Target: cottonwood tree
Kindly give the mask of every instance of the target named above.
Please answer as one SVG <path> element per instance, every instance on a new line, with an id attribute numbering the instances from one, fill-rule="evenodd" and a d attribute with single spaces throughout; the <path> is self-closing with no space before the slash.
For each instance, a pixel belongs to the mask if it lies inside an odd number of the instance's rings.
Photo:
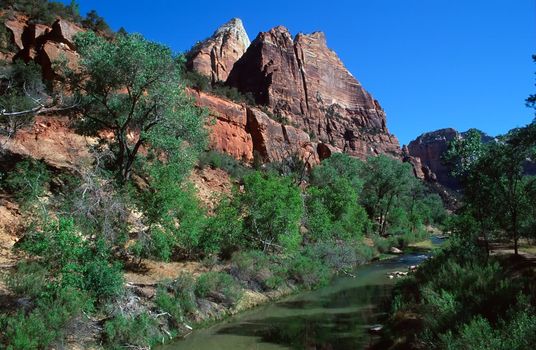
<path id="1" fill-rule="evenodd" d="M 402 198 L 409 193 L 416 180 L 412 174 L 411 167 L 408 163 L 402 163 L 397 160 L 383 155 L 373 157 L 369 157 L 360 170 L 360 176 L 364 181 L 363 191 L 360 198 L 370 217 L 376 224 L 378 234 L 385 236 L 387 232 L 388 222 L 390 215 Z"/>
<path id="2" fill-rule="evenodd" d="M 480 230 L 489 254 L 488 232 L 500 228 L 504 234 L 514 241 L 514 254 L 518 255 L 518 243 L 522 230 L 522 226 L 530 212 L 529 183 L 524 173 L 523 166 L 532 152 L 525 142 L 517 142 L 526 132 L 527 128 L 520 128 L 486 145 L 478 144 L 476 138 L 480 139 L 480 135 L 470 135 L 468 140 L 453 142 L 447 154 L 450 159 L 471 159 L 470 162 L 457 161 L 458 166 L 455 172 L 461 179 L 464 191 L 465 210 L 472 214 L 479 224 Z"/>
<path id="3" fill-rule="evenodd" d="M 455 139 L 451 141 L 443 159 L 445 163 L 452 167 L 452 175 L 458 179 L 463 187 L 464 197 L 464 210 L 472 214 L 478 225 L 479 235 L 483 239 L 487 253 L 489 254 L 489 237 L 490 233 L 495 227 L 494 221 L 490 214 L 495 210 L 495 204 L 494 202 L 496 198 L 493 194 L 493 189 L 495 185 L 493 179 L 489 177 L 483 169 L 478 169 L 487 166 L 482 160 L 487 151 L 487 147 L 482 141 L 482 133 L 475 129 L 470 129 L 464 136 Z"/>
<path id="4" fill-rule="evenodd" d="M 170 164 L 178 164 L 192 160 L 192 151 L 202 149 L 206 138 L 204 126 L 205 113 L 196 107 L 184 90 L 181 78 L 181 60 L 171 52 L 169 48 L 147 40 L 137 34 L 119 35 L 112 42 L 91 32 L 78 34 L 75 41 L 80 57 L 78 69 L 65 73 L 72 90 L 79 93 L 84 112 L 81 121 L 81 128 L 86 134 L 99 135 L 104 129 L 113 132 L 113 138 L 109 138 L 107 142 L 115 157 L 111 165 L 122 184 L 130 179 L 135 162 L 139 157 L 140 151 L 145 147 L 149 149 L 148 154 L 157 160 L 162 160 Z"/>

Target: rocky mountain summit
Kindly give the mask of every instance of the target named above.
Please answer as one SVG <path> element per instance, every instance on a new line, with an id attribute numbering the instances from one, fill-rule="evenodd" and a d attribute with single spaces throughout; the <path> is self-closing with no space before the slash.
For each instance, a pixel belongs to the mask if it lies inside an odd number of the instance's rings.
<path id="1" fill-rule="evenodd" d="M 335 152 L 343 152 L 362 158 L 370 155 L 385 154 L 401 159 L 402 155 L 398 140 L 387 130 L 386 115 L 380 105 L 361 85 L 344 66 L 336 53 L 329 49 L 324 33 L 300 34 L 293 38 L 286 27 L 278 26 L 266 32 L 261 32 L 249 46 L 246 33 L 240 20 L 234 19 L 217 30 L 212 37 L 196 45 L 188 55 L 188 68 L 215 81 L 226 79 L 227 86 L 238 89 L 241 93 L 254 95 L 257 107 L 235 105 L 231 109 L 236 111 L 244 109 L 246 117 L 231 120 L 227 117 L 229 109 L 219 110 L 222 105 L 229 107 L 230 101 L 216 103 L 217 96 L 206 97 L 202 92 L 197 95 L 199 105 L 209 107 L 216 120 L 211 139 L 214 148 L 243 159 L 252 159 L 254 151 L 268 161 L 278 160 L 292 153 L 297 153 L 312 165 Z"/>
<path id="2" fill-rule="evenodd" d="M 336 152 L 343 152 L 362 158 L 372 155 L 386 154 L 411 163 L 418 178 L 435 179 L 427 162 L 421 163 L 418 157 L 427 155 L 414 151 L 402 152 L 397 138 L 388 131 L 385 111 L 373 97 L 345 67 L 335 52 L 329 50 L 324 33 L 300 34 L 293 37 L 285 27 L 279 26 L 259 34 L 251 44 L 241 19 L 235 18 L 218 28 L 210 38 L 196 44 L 187 55 L 187 69 L 209 78 L 212 84 L 225 82 L 226 86 L 255 97 L 255 105 L 249 105 L 205 91 L 189 90 L 199 105 L 208 109 L 214 121 L 210 126 L 210 147 L 247 162 L 252 162 L 255 154 L 265 161 L 277 161 L 296 154 L 312 166 Z M 25 15 L 17 14 L 5 20 L 4 25 L 10 34 L 14 49 L 0 57 L 6 61 L 22 59 L 26 62 L 33 61 L 42 66 L 45 79 L 55 79 L 53 61 L 64 58 L 69 65 L 75 66 L 78 58 L 73 40 L 74 35 L 84 29 L 77 25 L 61 19 L 49 25 L 32 23 Z"/>
<path id="3" fill-rule="evenodd" d="M 188 54 L 187 61 L 187 65 L 188 69 L 193 70 L 210 78 L 213 83 L 226 80 L 236 61 L 243 55 L 250 44 L 250 40 L 240 19 L 234 18 L 217 29 L 211 37 L 195 45 Z"/>
<path id="4" fill-rule="evenodd" d="M 289 121 L 289 123 L 307 132 L 312 138 L 334 147 L 339 150 L 358 157 L 380 154 L 400 155 L 398 140 L 387 131 L 385 113 L 379 104 L 361 85 L 344 66 L 336 54 L 328 48 L 324 33 L 298 34 L 294 39 L 285 27 L 279 26 L 257 36 L 242 58 L 237 61 L 229 76 L 227 83 L 245 93 L 252 93 L 257 103 L 269 107 L 274 113 Z"/>

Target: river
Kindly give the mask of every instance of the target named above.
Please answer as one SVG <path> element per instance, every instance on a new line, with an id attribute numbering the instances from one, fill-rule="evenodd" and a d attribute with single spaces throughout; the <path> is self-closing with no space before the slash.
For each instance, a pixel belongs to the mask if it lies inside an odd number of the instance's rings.
<path id="1" fill-rule="evenodd" d="M 376 339 L 368 331 L 372 325 L 380 322 L 385 315 L 381 310 L 382 300 L 389 296 L 396 279 L 388 279 L 388 273 L 396 271 L 406 271 L 410 265 L 417 265 L 427 258 L 426 254 L 403 254 L 392 259 L 372 263 L 356 269 L 356 277 L 335 277 L 328 286 L 309 292 L 303 292 L 240 314 L 211 327 L 194 331 L 184 339 L 179 339 L 159 348 L 161 350 L 234 350 L 317 349 L 327 350 L 348 349 L 357 350 L 366 348 Z"/>

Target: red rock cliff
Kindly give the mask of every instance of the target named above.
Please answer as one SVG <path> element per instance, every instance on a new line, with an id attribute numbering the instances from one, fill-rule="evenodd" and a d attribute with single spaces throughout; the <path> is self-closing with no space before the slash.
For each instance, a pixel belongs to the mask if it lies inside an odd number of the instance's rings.
<path id="1" fill-rule="evenodd" d="M 244 161 L 249 162 L 253 160 L 255 153 L 266 162 L 279 161 L 290 156 L 297 155 L 304 160 L 311 166 L 319 162 L 316 143 L 311 142 L 309 135 L 304 131 L 288 125 L 284 125 L 273 120 L 264 112 L 257 108 L 249 106 L 245 106 L 222 98 L 197 91 L 189 91 L 199 106 L 207 108 L 212 118 L 210 125 L 210 147 Z"/>
<path id="2" fill-rule="evenodd" d="M 390 154 L 399 157 L 401 153 L 398 141 L 387 129 L 385 113 L 379 104 L 361 85 L 344 66 L 336 54 L 327 47 L 324 34 L 319 32 L 308 35 L 298 34 L 294 40 L 286 28 L 280 26 L 258 35 L 241 59 L 236 62 L 226 82 L 244 92 L 249 92 L 254 95 L 257 103 L 269 107 L 273 112 L 286 118 L 294 125 L 321 141 L 349 154 L 363 158 L 369 155 Z"/>
<path id="3" fill-rule="evenodd" d="M 41 24 L 33 24 L 26 16 L 18 14 L 7 19 L 3 24 L 10 33 L 15 47 L 15 52 L 4 55 L 2 58 L 6 60 L 12 60 L 21 59 L 26 62 L 33 61 L 41 65 L 44 77 L 49 80 L 54 78 L 55 74 L 52 63 L 57 60 L 63 57 L 67 60 L 68 64 L 74 67 L 78 59 L 73 40 L 74 36 L 83 30 L 83 29 L 75 24 L 59 19 L 49 26 Z"/>

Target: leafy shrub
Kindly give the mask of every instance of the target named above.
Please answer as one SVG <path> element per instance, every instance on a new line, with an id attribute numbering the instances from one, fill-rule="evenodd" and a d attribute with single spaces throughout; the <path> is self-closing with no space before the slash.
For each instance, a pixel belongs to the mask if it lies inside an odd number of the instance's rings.
<path id="1" fill-rule="evenodd" d="M 164 261 L 169 261 L 172 256 L 175 247 L 177 243 L 176 237 L 171 232 L 164 230 L 159 226 L 152 226 L 149 231 L 150 237 L 146 240 L 138 240 L 133 247 L 132 252 L 136 255 L 142 257 L 150 257 L 157 260 Z"/>
<path id="2" fill-rule="evenodd" d="M 392 246 L 392 243 L 390 239 L 385 238 L 378 235 L 374 235 L 373 234 L 372 239 L 374 243 L 374 247 L 381 253 L 387 253 Z"/>
<path id="3" fill-rule="evenodd" d="M 327 284 L 329 282 L 330 272 L 328 268 L 317 259 L 304 255 L 296 255 L 288 260 L 288 271 L 289 277 L 305 288 L 309 289 Z"/>
<path id="4" fill-rule="evenodd" d="M 95 236 L 108 242 L 112 245 L 121 246 L 126 242 L 128 234 L 129 217 L 129 211 L 127 207 L 130 201 L 127 192 L 120 188 L 114 178 L 106 171 L 97 167 L 93 168 L 85 167 L 79 171 L 79 177 L 62 175 L 62 180 L 64 184 L 62 203 L 62 210 L 71 215 L 80 231 L 87 236 Z M 93 154 L 100 162 L 110 157 L 112 153 L 101 153 L 95 150 Z"/>
<path id="5" fill-rule="evenodd" d="M 155 339 L 159 336 L 157 321 L 145 313 L 128 317 L 119 315 L 110 320 L 106 321 L 104 325 L 104 341 L 108 348 L 115 349 L 122 349 L 126 346 L 131 347 L 148 348 L 153 344 Z"/>
<path id="6" fill-rule="evenodd" d="M 83 272 L 84 274 L 84 289 L 91 295 L 100 300 L 108 300 L 121 294 L 123 290 L 123 275 L 121 265 L 117 262 L 110 263 L 106 257 L 101 258 L 97 256 L 95 259 L 91 259 L 84 264 Z"/>
<path id="7" fill-rule="evenodd" d="M 0 327 L 3 331 L 0 334 L 0 345 L 4 345 L 6 349 L 19 350 L 35 350 L 47 348 L 54 341 L 62 337 L 64 328 L 67 322 L 79 314 L 84 310 L 90 310 L 90 305 L 86 296 L 75 289 L 69 288 L 52 290 L 36 301 L 34 309 L 28 313 L 21 311 L 12 316 L 5 315 L 0 317 Z"/>
<path id="8" fill-rule="evenodd" d="M 450 331 L 445 334 L 440 336 L 442 347 L 449 350 L 460 349 L 483 350 L 492 349 L 496 350 L 527 349 L 533 348 L 536 344 L 536 315 L 530 313 L 526 311 L 518 311 L 510 320 L 499 322 L 498 327 L 493 325 L 486 319 L 478 315 L 468 323 L 461 326 L 458 335 Z"/>
<path id="9" fill-rule="evenodd" d="M 17 49 L 11 38 L 11 34 L 9 30 L 4 26 L 3 26 L 1 27 L 0 28 L 0 52 L 7 53 L 12 52 L 16 52 Z M 5 22 L 5 18 L 3 15 L 0 19 L 4 24 Z"/>
<path id="10" fill-rule="evenodd" d="M 174 296 L 169 293 L 163 288 L 159 287 L 157 290 L 156 295 L 154 301 L 156 305 L 160 310 L 169 314 L 172 320 L 176 325 L 183 320 L 184 313 L 179 303 L 175 300 Z"/>
<path id="11" fill-rule="evenodd" d="M 50 222 L 40 231 L 35 232 L 27 237 L 21 244 L 22 249 L 37 256 L 40 264 L 49 271 L 49 279 L 53 278 L 55 282 L 66 288 L 76 288 L 86 291 L 94 298 L 103 301 L 118 295 L 122 291 L 123 285 L 121 266 L 110 262 L 109 250 L 104 241 L 100 240 L 94 243 L 81 237 L 71 219 L 60 218 L 57 222 Z"/>
<path id="12" fill-rule="evenodd" d="M 264 106 L 260 108 L 262 109 L 262 111 L 271 119 L 281 124 L 285 125 L 289 125 L 289 121 L 287 117 L 284 116 L 279 113 L 274 113 L 265 106 Z"/>
<path id="13" fill-rule="evenodd" d="M 375 256 L 375 252 L 374 248 L 368 245 L 363 242 L 359 242 L 356 246 L 355 248 L 358 259 L 358 263 L 363 263 L 371 261 L 374 257 Z"/>
<path id="14" fill-rule="evenodd" d="M 308 247 L 307 255 L 319 260 L 327 267 L 335 272 L 345 271 L 350 270 L 356 267 L 358 260 L 354 247 L 346 242 L 336 243 L 338 242 L 318 242 Z"/>
<path id="15" fill-rule="evenodd" d="M 222 272 L 207 272 L 199 276 L 195 284 L 195 293 L 198 297 L 205 298 L 211 298 L 217 301 L 224 302 L 225 304 L 232 305 L 238 301 L 242 295 L 242 290 L 235 280 L 229 274 Z"/>
<path id="16" fill-rule="evenodd" d="M 6 188 L 14 193 L 17 199 L 17 200 L 27 207 L 36 202 L 46 191 L 51 175 L 46 166 L 43 162 L 31 160 L 26 160 L 21 162 L 20 162 L 15 166 L 14 170 L 9 173 L 5 180 Z"/>
<path id="17" fill-rule="evenodd" d="M 225 257 L 229 257 L 233 251 L 244 245 L 245 241 L 244 236 L 244 224 L 240 210 L 234 202 L 224 198 L 215 209 L 214 215 L 208 218 L 199 245 L 201 251 L 205 254 L 219 254 Z"/>
<path id="18" fill-rule="evenodd" d="M 199 158 L 199 166 L 202 168 L 209 167 L 221 169 L 225 171 L 234 178 L 238 179 L 242 179 L 247 173 L 250 170 L 234 158 L 228 155 L 214 150 L 210 150 L 201 154 Z"/>
<path id="19" fill-rule="evenodd" d="M 432 344 L 440 344 L 439 348 L 454 349 L 520 349 L 531 348 L 536 342 L 533 331 L 536 327 L 536 318 L 533 300 L 530 296 L 533 277 L 508 273 L 497 258 L 487 257 L 484 249 L 475 244 L 469 232 L 469 239 L 462 239 L 456 235 L 451 238 L 449 243 L 431 259 L 422 264 L 413 276 L 397 284 L 392 310 L 397 311 L 412 311 L 421 314 L 422 323 L 420 328 L 414 330 L 417 341 Z M 462 227 L 471 227 L 471 221 L 461 218 Z M 517 299 L 511 296 L 519 294 Z"/>
<path id="20" fill-rule="evenodd" d="M 48 270 L 41 265 L 35 262 L 27 262 L 23 261 L 18 264 L 16 270 L 9 275 L 6 280 L 6 284 L 11 291 L 18 295 L 33 298 L 38 297 L 44 290 L 48 282 Z"/>
<path id="21" fill-rule="evenodd" d="M 281 248 L 288 252 L 296 251 L 300 245 L 302 239 L 299 230 L 299 226 L 303 211 L 302 200 L 299 189 L 288 178 L 280 178 L 271 174 L 262 175 L 258 172 L 254 172 L 244 177 L 244 192 L 241 197 L 241 202 L 246 211 L 245 223 L 247 228 L 252 235 L 253 247 L 273 250 L 275 246 Z"/>
<path id="22" fill-rule="evenodd" d="M 52 24 L 56 19 L 58 17 L 78 23 L 91 30 L 109 33 L 110 29 L 108 25 L 102 17 L 98 15 L 96 11 L 92 9 L 83 19 L 80 15 L 78 2 L 72 0 L 67 4 L 61 2 L 45 0 L 4 0 L 3 6 L 7 7 L 11 7 L 17 11 L 22 12 L 29 16 L 32 20 L 39 23 Z"/>
<path id="23" fill-rule="evenodd" d="M 251 93 L 242 93 L 237 88 L 226 85 L 223 81 L 211 83 L 210 78 L 192 70 L 187 70 L 185 69 L 182 75 L 186 85 L 196 89 L 214 94 L 228 99 L 238 103 L 244 103 L 250 105 L 255 105 L 255 99 Z M 189 53 L 185 54 L 188 58 Z M 192 51 L 196 48 L 194 47 Z"/>
<path id="24" fill-rule="evenodd" d="M 209 78 L 195 71 L 185 69 L 182 74 L 182 77 L 186 85 L 192 88 L 203 91 L 210 91 L 212 87 L 211 83 Z"/>
<path id="25" fill-rule="evenodd" d="M 185 256 L 195 256 L 206 222 L 206 214 L 195 194 L 195 190 L 190 183 L 180 183 L 177 174 L 173 172 L 173 167 L 155 165 L 150 168 L 153 176 L 149 190 L 140 193 L 138 203 L 144 210 L 150 225 L 149 236 L 139 240 L 139 252 L 144 256 L 167 260 L 176 252 Z"/>
<path id="26" fill-rule="evenodd" d="M 159 286 L 155 300 L 156 305 L 163 311 L 167 312 L 171 315 L 174 322 L 178 323 L 183 320 L 184 316 L 194 311 L 196 307 L 195 286 L 195 282 L 192 276 L 188 274 L 181 274 L 178 278 L 170 282 L 163 283 Z"/>
<path id="27" fill-rule="evenodd" d="M 279 268 L 280 264 L 273 260 L 277 258 L 264 253 L 266 252 L 252 250 L 254 251 L 241 252 L 235 253 L 232 258 L 232 263 L 231 272 L 237 279 L 245 284 L 249 288 L 255 290 L 264 290 L 275 289 L 281 285 L 286 277 L 281 269 Z"/>
<path id="28" fill-rule="evenodd" d="M 220 96 L 225 97 L 235 102 L 248 104 L 249 105 L 255 105 L 255 99 L 251 93 L 245 93 L 240 92 L 237 88 L 228 86 L 221 82 L 217 82 L 213 84 L 212 91 L 215 94 Z"/>

